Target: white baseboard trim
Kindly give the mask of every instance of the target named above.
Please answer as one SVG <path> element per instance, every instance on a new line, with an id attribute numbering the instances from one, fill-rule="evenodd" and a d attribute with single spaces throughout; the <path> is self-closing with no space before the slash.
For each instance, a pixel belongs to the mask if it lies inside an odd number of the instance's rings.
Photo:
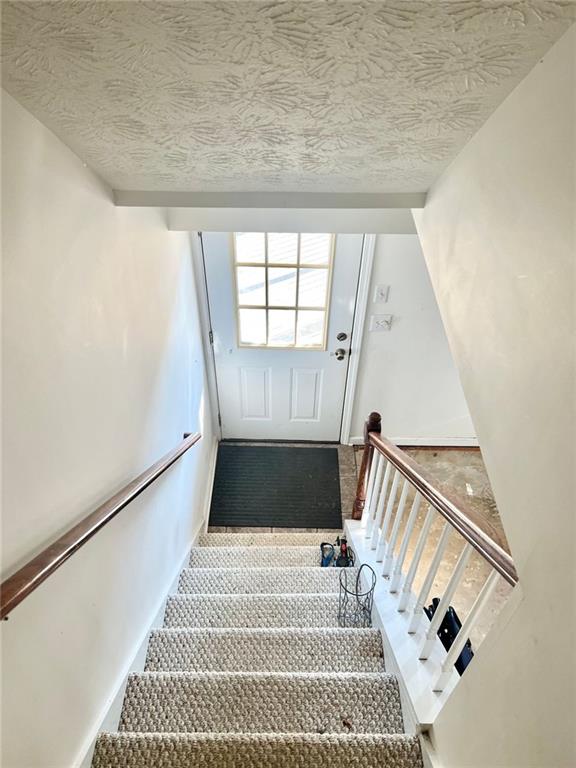
<path id="1" fill-rule="evenodd" d="M 189 546 L 184 555 L 173 572 L 170 586 L 157 605 L 152 619 L 135 645 L 135 649 L 120 675 L 117 684 L 103 708 L 95 726 L 91 730 L 73 765 L 73 768 L 90 768 L 95 744 L 98 734 L 104 731 L 117 731 L 119 723 L 126 685 L 129 674 L 143 671 L 145 663 L 149 638 L 152 630 L 161 627 L 163 623 L 166 601 L 169 596 L 176 593 L 180 574 L 190 556 Z M 192 537 L 191 546 L 195 545 L 204 529 L 204 520 L 201 521 Z"/>
<path id="2" fill-rule="evenodd" d="M 211 505 L 216 467 L 219 442 L 217 436 L 214 436 L 211 454 L 206 479 L 206 491 L 204 503 L 203 518 L 202 532 L 206 532 L 208 528 L 210 511 Z"/>
<path id="3" fill-rule="evenodd" d="M 388 437 L 389 440 L 396 445 L 415 447 L 479 447 L 478 438 L 474 437 Z M 365 442 L 362 436 L 355 436 L 350 438 L 349 444 L 354 445 L 361 445 Z"/>

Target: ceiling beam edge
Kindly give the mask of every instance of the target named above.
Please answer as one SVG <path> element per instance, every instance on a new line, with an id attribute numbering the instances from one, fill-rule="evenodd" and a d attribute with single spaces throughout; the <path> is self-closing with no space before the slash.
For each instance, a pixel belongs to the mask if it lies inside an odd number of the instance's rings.
<path id="1" fill-rule="evenodd" d="M 261 192 L 193 192 L 114 190 L 114 201 L 116 206 L 129 207 L 213 208 L 302 209 L 400 209 L 423 208 L 426 200 L 426 192 L 372 193 L 335 193 Z"/>

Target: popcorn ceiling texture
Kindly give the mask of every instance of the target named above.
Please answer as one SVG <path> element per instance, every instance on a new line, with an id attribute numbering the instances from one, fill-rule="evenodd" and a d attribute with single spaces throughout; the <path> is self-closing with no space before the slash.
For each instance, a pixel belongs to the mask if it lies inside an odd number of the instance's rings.
<path id="1" fill-rule="evenodd" d="M 491 113 L 569 26 L 576 12 L 570 0 L 414 0 L 309 2 L 203 1 L 124 2 L 85 0 L 38 2 L 2 2 L 3 78 L 5 89 L 55 132 L 115 189 L 205 191 L 407 192 L 425 191 Z"/>
<path id="2" fill-rule="evenodd" d="M 359 768 L 422 768 L 418 737 L 405 734 L 398 683 L 394 676 L 385 672 L 381 634 L 376 629 L 345 629 L 337 627 L 339 569 L 324 569 L 308 564 L 318 556 L 322 532 L 310 537 L 309 546 L 293 546 L 294 535 L 251 536 L 248 545 L 233 547 L 227 539 L 242 540 L 242 536 L 203 535 L 201 542 L 209 546 L 192 548 L 189 568 L 183 569 L 178 594 L 168 599 L 163 629 L 151 632 L 144 672 L 128 676 L 118 733 L 100 734 L 96 743 L 92 768 L 246 768 L 298 768 L 334 765 L 334 758 Z"/>

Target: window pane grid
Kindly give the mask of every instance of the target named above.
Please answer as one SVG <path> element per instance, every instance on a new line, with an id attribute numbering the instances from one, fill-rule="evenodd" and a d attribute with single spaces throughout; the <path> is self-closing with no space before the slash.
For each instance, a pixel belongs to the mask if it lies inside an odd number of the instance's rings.
<path id="1" fill-rule="evenodd" d="M 235 233 L 233 237 L 236 287 L 236 300 L 239 322 L 239 345 L 251 347 L 325 349 L 325 341 L 333 256 L 334 236 L 326 234 Z M 241 249 L 237 244 L 241 236 Z M 303 259 L 303 248 L 307 252 Z"/>

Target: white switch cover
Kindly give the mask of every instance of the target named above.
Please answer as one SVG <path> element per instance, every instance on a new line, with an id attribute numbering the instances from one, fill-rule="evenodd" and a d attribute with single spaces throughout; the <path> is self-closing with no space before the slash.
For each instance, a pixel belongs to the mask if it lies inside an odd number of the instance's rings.
<path id="1" fill-rule="evenodd" d="M 377 332 L 390 331 L 392 326 L 393 319 L 393 315 L 389 314 L 387 315 L 372 315 L 370 318 L 370 331 Z"/>
<path id="2" fill-rule="evenodd" d="M 373 301 L 375 303 L 386 303 L 389 297 L 390 285 L 380 284 L 375 286 Z"/>

